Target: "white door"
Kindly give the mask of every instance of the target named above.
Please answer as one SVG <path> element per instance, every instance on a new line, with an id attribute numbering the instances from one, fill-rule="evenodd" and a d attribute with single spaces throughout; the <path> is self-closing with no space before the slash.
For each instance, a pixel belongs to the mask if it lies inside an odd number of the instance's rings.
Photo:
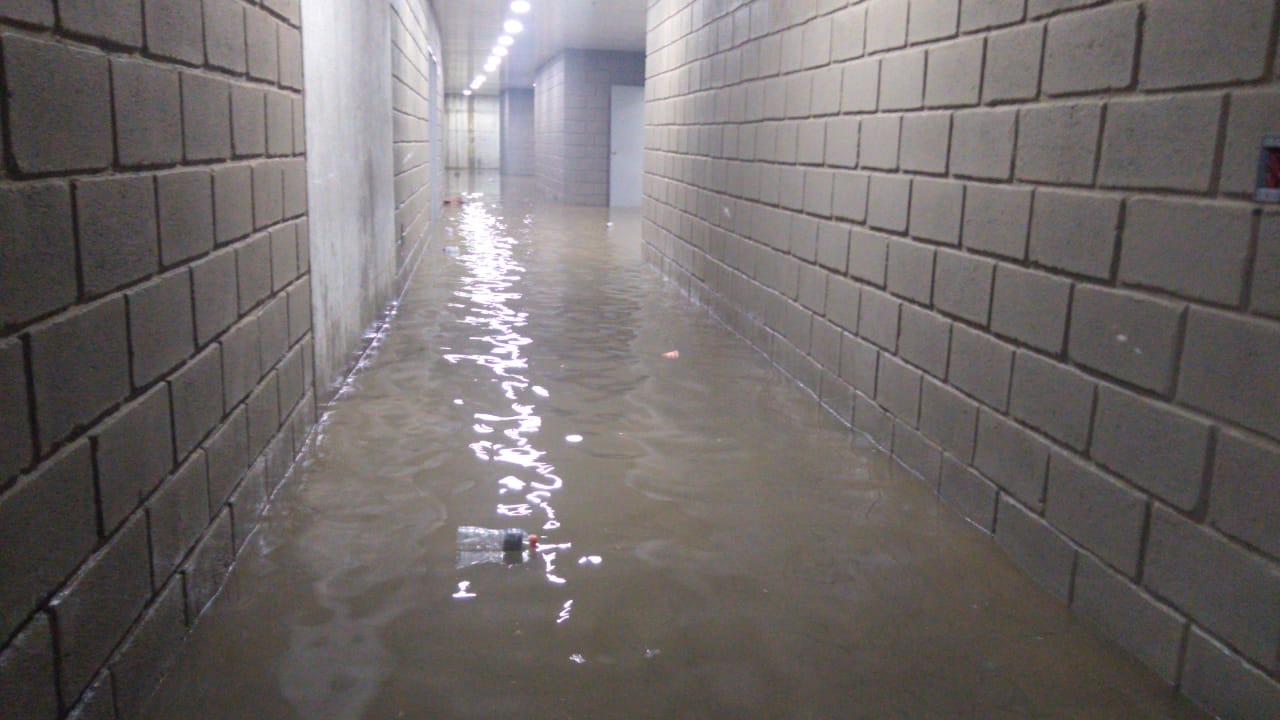
<path id="1" fill-rule="evenodd" d="M 610 173 L 610 207 L 637 207 L 641 204 L 642 188 L 644 132 L 644 88 L 640 86 L 628 86 L 614 85 L 611 90 Z"/>

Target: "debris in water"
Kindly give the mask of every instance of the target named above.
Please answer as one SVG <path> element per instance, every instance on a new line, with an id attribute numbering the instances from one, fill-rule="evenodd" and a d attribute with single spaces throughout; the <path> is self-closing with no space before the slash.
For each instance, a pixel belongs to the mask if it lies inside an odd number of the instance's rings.
<path id="1" fill-rule="evenodd" d="M 580 443 L 583 439 L 583 435 L 572 434 L 565 437 L 566 442 L 573 443 Z"/>
<path id="2" fill-rule="evenodd" d="M 673 350 L 662 354 L 661 357 L 665 359 L 679 359 L 679 350 Z"/>
<path id="3" fill-rule="evenodd" d="M 569 657 L 571 661 L 577 664 L 584 664 L 587 662 L 584 656 L 580 654 L 575 653 Z"/>
<path id="4" fill-rule="evenodd" d="M 448 256 L 453 257 L 457 257 L 461 254 L 458 246 L 454 245 L 448 245 L 443 248 L 444 253 Z"/>
<path id="5" fill-rule="evenodd" d="M 661 654 L 662 651 L 659 649 L 654 649 L 646 648 L 644 652 L 644 659 L 651 659 Z"/>
<path id="6" fill-rule="evenodd" d="M 578 561 L 580 565 L 600 565 L 602 562 L 602 557 L 597 555 L 583 556 Z"/>
<path id="7" fill-rule="evenodd" d="M 469 581 L 460 581 L 458 584 L 458 591 L 452 595 L 453 598 L 458 599 L 467 599 L 476 597 L 475 593 L 470 592 L 469 588 L 471 584 Z"/>

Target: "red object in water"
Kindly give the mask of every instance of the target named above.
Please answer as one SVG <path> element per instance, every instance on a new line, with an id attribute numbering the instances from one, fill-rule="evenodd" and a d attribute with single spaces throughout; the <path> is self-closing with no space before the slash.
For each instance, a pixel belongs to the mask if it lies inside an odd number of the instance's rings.
<path id="1" fill-rule="evenodd" d="M 1265 181 L 1266 188 L 1280 188 L 1280 149 L 1268 149 L 1267 167 Z"/>
<path id="2" fill-rule="evenodd" d="M 662 354 L 661 357 L 665 359 L 679 359 L 679 354 L 678 350 L 674 350 Z"/>

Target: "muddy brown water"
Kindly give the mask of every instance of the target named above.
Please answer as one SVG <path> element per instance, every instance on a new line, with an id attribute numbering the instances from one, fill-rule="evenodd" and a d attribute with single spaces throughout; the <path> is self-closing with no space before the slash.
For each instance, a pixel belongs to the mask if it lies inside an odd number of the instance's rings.
<path id="1" fill-rule="evenodd" d="M 467 205 L 452 211 L 421 263 L 386 332 L 324 416 L 318 431 L 145 713 L 151 719 L 638 718 L 1187 718 L 1202 716 L 1016 570 L 993 542 L 823 410 L 813 398 L 641 262 L 638 213 L 539 204 L 527 181 L 473 178 Z M 455 527 L 474 524 L 543 533 L 545 543 L 524 562 L 457 566 Z"/>

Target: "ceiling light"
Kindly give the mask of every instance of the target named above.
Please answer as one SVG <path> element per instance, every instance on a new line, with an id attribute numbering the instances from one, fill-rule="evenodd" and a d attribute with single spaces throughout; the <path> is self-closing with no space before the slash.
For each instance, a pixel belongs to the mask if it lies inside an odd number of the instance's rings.
<path id="1" fill-rule="evenodd" d="M 483 74 L 478 74 L 473 80 L 470 86 L 473 89 L 477 89 L 487 81 L 487 76 Z"/>
<path id="2" fill-rule="evenodd" d="M 496 59 L 492 59 L 484 65 L 484 68 L 487 73 L 492 73 L 496 71 L 498 67 L 498 63 Z"/>
<path id="3" fill-rule="evenodd" d="M 514 38 L 509 35 L 504 34 L 498 38 L 498 44 L 501 46 L 510 46 L 514 44 Z"/>
<path id="4" fill-rule="evenodd" d="M 514 0 L 510 5 L 510 9 L 517 14 L 521 14 L 528 13 L 531 9 L 531 3 L 527 0 Z"/>
<path id="5" fill-rule="evenodd" d="M 504 22 L 503 28 L 505 32 L 512 35 L 519 34 L 523 29 L 523 25 L 520 21 L 513 19 L 509 19 Z"/>
<path id="6" fill-rule="evenodd" d="M 493 48 L 492 55 L 500 58 L 508 55 L 508 50 L 504 45 L 499 44 Z"/>
<path id="7" fill-rule="evenodd" d="M 463 93 L 461 93 L 465 96 L 469 96 L 472 95 L 473 90 L 469 89 L 464 89 Z"/>

